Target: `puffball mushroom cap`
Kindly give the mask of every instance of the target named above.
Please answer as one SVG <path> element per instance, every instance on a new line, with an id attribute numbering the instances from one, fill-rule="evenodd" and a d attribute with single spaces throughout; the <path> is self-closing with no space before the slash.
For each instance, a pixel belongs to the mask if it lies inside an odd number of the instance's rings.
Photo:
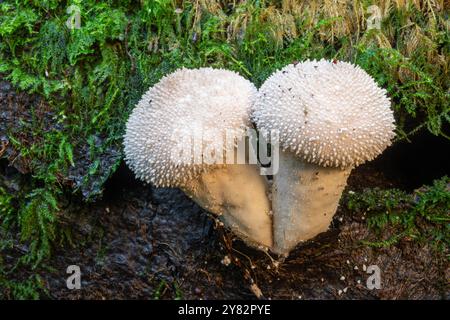
<path id="1" fill-rule="evenodd" d="M 125 161 L 139 179 L 159 187 L 179 187 L 210 167 L 204 163 L 206 156 L 211 157 L 214 153 L 219 156 L 234 148 L 237 143 L 236 139 L 227 139 L 227 134 L 234 131 L 237 135 L 250 125 L 250 109 L 256 97 L 257 91 L 253 84 L 238 74 L 228 70 L 208 68 L 192 69 L 182 68 L 164 77 L 146 92 L 132 112 L 126 125 L 124 140 Z M 213 154 L 204 154 L 209 151 Z"/>
<path id="2" fill-rule="evenodd" d="M 359 67 L 347 62 L 322 60 L 288 65 L 276 72 L 264 82 L 258 93 L 258 98 L 254 106 L 252 117 L 260 130 L 278 130 L 281 148 L 292 152 L 305 161 L 327 167 L 352 167 L 373 159 L 391 144 L 395 127 L 393 113 L 385 90 L 379 87 L 371 76 Z"/>

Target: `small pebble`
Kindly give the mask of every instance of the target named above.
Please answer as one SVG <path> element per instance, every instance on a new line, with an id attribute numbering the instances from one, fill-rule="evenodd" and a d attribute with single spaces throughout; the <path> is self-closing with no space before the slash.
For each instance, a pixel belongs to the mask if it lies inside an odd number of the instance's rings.
<path id="1" fill-rule="evenodd" d="M 341 295 L 342 294 L 342 290 L 338 290 L 338 295 Z"/>
<path id="2" fill-rule="evenodd" d="M 228 256 L 227 254 L 222 260 L 221 262 L 223 265 L 228 266 L 231 262 L 231 260 Z"/>
<path id="3" fill-rule="evenodd" d="M 344 294 L 345 292 L 346 294 L 348 287 L 345 287 L 343 290 Z"/>
<path id="4" fill-rule="evenodd" d="M 364 263 L 363 265 L 363 271 L 366 271 L 367 269 L 366 265 Z"/>
<path id="5" fill-rule="evenodd" d="M 345 263 L 350 264 L 350 261 L 348 260 L 345 261 L 347 262 Z"/>
<path id="6" fill-rule="evenodd" d="M 358 266 L 354 266 L 354 270 L 358 270 L 359 269 Z"/>
<path id="7" fill-rule="evenodd" d="M 361 280 L 357 280 L 357 283 L 360 284 L 361 282 Z"/>
<path id="8" fill-rule="evenodd" d="M 346 280 L 345 279 L 345 276 L 341 276 L 340 279 L 342 281 Z"/>

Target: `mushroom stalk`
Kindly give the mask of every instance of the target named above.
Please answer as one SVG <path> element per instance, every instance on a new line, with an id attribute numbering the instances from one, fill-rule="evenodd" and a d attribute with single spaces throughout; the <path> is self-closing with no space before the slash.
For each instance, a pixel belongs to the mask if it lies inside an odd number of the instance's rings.
<path id="1" fill-rule="evenodd" d="M 327 230 L 336 211 L 343 190 L 352 168 L 343 169 L 331 167 L 324 167 L 303 161 L 290 152 L 279 152 L 279 171 L 274 177 L 272 188 L 272 198 L 274 229 L 274 246 L 272 251 L 279 254 L 288 254 L 298 243 L 312 238 L 318 234 Z"/>
<path id="2" fill-rule="evenodd" d="M 256 247 L 261 246 L 268 247 L 272 247 L 273 243 L 272 228 L 272 219 L 270 215 L 270 204 L 267 197 L 268 191 L 268 185 L 265 177 L 260 175 L 258 165 L 231 164 L 209 170 L 201 174 L 197 179 L 191 180 L 181 188 L 186 194 L 204 209 L 217 215 L 222 222 L 249 244 Z"/>

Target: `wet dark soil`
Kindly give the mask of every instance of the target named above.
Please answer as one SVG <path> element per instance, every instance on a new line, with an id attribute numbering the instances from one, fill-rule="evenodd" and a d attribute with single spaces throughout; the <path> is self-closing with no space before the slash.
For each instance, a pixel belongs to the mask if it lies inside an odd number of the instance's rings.
<path id="1" fill-rule="evenodd" d="M 12 137 L 25 148 L 33 143 L 37 142 L 37 139 L 41 139 L 42 135 L 52 127 L 52 113 L 49 107 L 41 97 L 37 95 L 30 95 L 26 93 L 17 91 L 14 88 L 9 82 L 0 80 L 0 156 L 8 159 L 11 165 L 15 167 L 20 172 L 24 174 L 30 172 L 31 168 L 31 161 L 22 155 L 18 149 L 13 147 Z M 41 130 L 41 136 L 33 136 L 26 132 L 31 132 L 31 124 L 33 120 L 38 120 L 34 122 L 37 129 Z M 0 79 L 2 79 L 1 73 Z"/>
<path id="2" fill-rule="evenodd" d="M 419 134 L 412 136 L 409 141 L 404 140 L 396 143 L 392 146 L 384 151 L 382 155 L 375 160 L 373 164 L 380 171 L 384 172 L 387 179 L 397 181 L 401 181 L 400 187 L 409 192 L 422 186 L 432 184 L 432 181 L 442 176 L 450 174 L 450 157 L 449 140 L 442 137 L 435 136 L 425 130 Z M 450 123 L 444 123 L 441 130 L 447 134 L 450 134 Z"/>
<path id="3" fill-rule="evenodd" d="M 40 145 L 44 147 L 46 143 L 43 138 L 44 134 L 52 131 L 56 132 L 67 130 L 63 119 L 57 115 L 43 98 L 36 94 L 30 94 L 17 90 L 10 82 L 2 80 L 2 76 L 0 73 L 0 158 L 7 158 L 10 164 L 23 174 L 30 173 L 40 167 L 45 167 L 47 159 L 32 158 L 23 154 L 20 150 L 26 150 L 33 145 Z M 106 145 L 107 137 L 100 134 L 93 134 L 89 138 L 92 142 L 88 144 L 85 140 L 77 141 L 77 137 L 72 137 L 73 158 L 74 166 L 70 166 L 67 175 L 59 177 L 59 183 L 79 192 L 85 201 L 94 201 L 102 195 L 104 184 L 120 163 L 122 156 L 119 145 Z M 97 155 L 100 149 L 102 155 Z M 68 132 L 64 133 L 70 137 Z"/>

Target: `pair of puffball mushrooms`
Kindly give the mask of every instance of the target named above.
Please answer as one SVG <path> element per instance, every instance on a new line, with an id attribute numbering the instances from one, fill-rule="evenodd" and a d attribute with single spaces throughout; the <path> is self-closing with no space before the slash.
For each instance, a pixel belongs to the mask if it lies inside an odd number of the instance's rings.
<path id="1" fill-rule="evenodd" d="M 310 239 L 327 229 L 337 208 L 343 190 L 352 168 L 379 155 L 390 143 L 394 136 L 395 122 L 386 93 L 363 69 L 349 63 L 336 61 L 314 60 L 287 66 L 271 75 L 258 91 L 252 83 L 232 71 L 208 68 L 192 69 L 180 69 L 164 77 L 145 93 L 128 120 L 124 138 L 125 160 L 137 177 L 158 187 L 179 187 L 200 206 L 218 216 L 225 225 L 252 246 L 286 255 L 300 242 Z M 224 153 L 236 149 L 236 141 L 223 141 L 226 130 L 239 130 L 252 127 L 252 121 L 260 131 L 277 130 L 281 149 L 279 153 L 279 170 L 273 177 L 272 186 L 260 173 L 259 166 L 252 164 L 206 164 L 177 160 L 171 155 L 183 144 L 199 150 L 222 148 Z M 185 138 L 200 135 L 200 141 Z"/>

